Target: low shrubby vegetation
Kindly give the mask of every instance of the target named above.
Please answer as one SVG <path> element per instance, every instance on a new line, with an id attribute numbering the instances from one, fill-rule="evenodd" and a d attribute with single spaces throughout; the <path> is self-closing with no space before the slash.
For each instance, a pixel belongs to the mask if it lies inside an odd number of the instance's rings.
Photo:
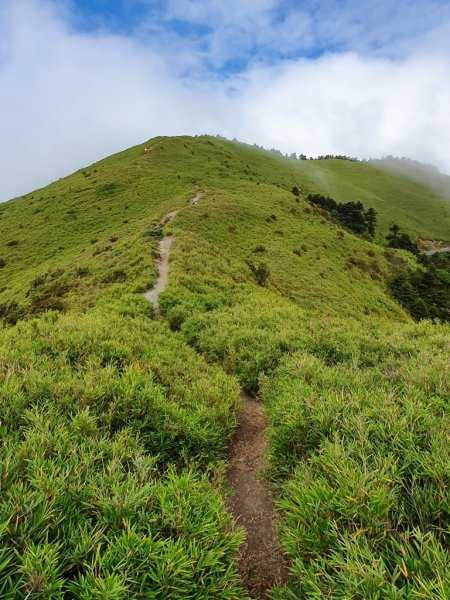
<path id="1" fill-rule="evenodd" d="M 446 374 L 450 333 L 447 326 L 402 324 L 382 318 L 343 319 L 308 315 L 288 301 L 264 289 L 255 287 L 235 296 L 232 305 L 225 303 L 206 312 L 194 308 L 180 328 L 188 343 L 238 376 L 245 390 L 260 394 L 269 414 L 272 479 L 283 518 L 280 528 L 281 540 L 292 565 L 292 580 L 276 597 L 382 598 L 387 597 L 447 598 L 448 593 L 446 535 L 448 528 L 449 481 L 448 412 L 449 385 Z"/>
<path id="2" fill-rule="evenodd" d="M 385 248 L 373 243 L 368 223 L 375 210 L 380 224 L 374 239 L 383 240 L 393 220 L 409 235 L 417 234 L 408 201 L 430 209 L 425 236 L 436 237 L 448 218 L 425 192 L 366 165 L 345 160 L 294 161 L 246 146 L 206 137 L 161 139 L 144 160 L 140 147 L 128 150 L 42 189 L 0 207 L 3 244 L 0 248 L 0 597 L 8 599 L 245 598 L 233 561 L 243 533 L 233 525 L 223 503 L 223 473 L 227 444 L 234 429 L 239 405 L 239 385 L 264 401 L 269 421 L 270 477 L 280 514 L 280 539 L 291 565 L 287 586 L 273 591 L 273 598 L 448 598 L 447 538 L 449 524 L 448 369 L 449 325 L 444 323 L 413 323 L 405 308 L 417 318 L 445 319 L 448 312 L 448 256 L 441 254 L 420 262 L 402 247 Z M 158 239 L 173 234 L 168 288 L 160 297 L 161 319 L 141 296 L 154 282 Z M 365 231 L 326 215 L 320 202 L 307 202 L 310 195 L 326 199 L 330 193 L 350 216 L 362 215 Z M 195 206 L 188 203 L 199 188 L 205 193 Z M 163 224 L 164 214 L 179 209 L 175 220 Z"/>
<path id="3" fill-rule="evenodd" d="M 241 536 L 234 532 L 214 482 L 222 461 L 227 441 L 234 427 L 239 398 L 235 382 L 213 366 L 209 367 L 162 325 L 143 316 L 102 315 L 98 312 L 81 317 L 73 313 L 62 317 L 51 311 L 44 317 L 2 332 L 0 355 L 1 470 L 0 529 L 1 546 L 0 591 L 1 598 L 160 598 L 212 597 L 233 598 L 244 596 L 233 568 L 233 557 Z"/>
<path id="4" fill-rule="evenodd" d="M 450 389 L 443 373 L 447 360 L 448 330 L 429 325 L 400 327 L 394 333 L 386 326 L 366 331 L 356 322 L 334 327 L 332 341 L 324 329 L 318 335 L 328 347 L 328 357 L 302 350 L 287 358 L 272 377 L 263 379 L 262 393 L 271 422 L 270 433 L 273 475 L 284 517 L 280 530 L 285 549 L 292 562 L 292 583 L 278 597 L 377 598 L 447 598 L 449 593 L 447 548 L 449 492 L 448 398 Z M 347 357 L 340 348 L 348 348 Z"/>
<path id="5" fill-rule="evenodd" d="M 246 272 L 245 251 L 231 243 L 239 228 L 239 217 L 226 219 L 229 230 L 222 235 L 220 225 L 209 220 L 192 222 L 196 214 L 187 214 L 180 218 L 173 256 L 171 282 L 161 301 L 168 322 L 199 352 L 237 376 L 246 392 L 260 395 L 269 416 L 271 475 L 277 502 L 283 515 L 280 527 L 281 542 L 291 562 L 291 580 L 273 594 L 280 598 L 322 597 L 333 598 L 447 598 L 447 546 L 449 490 L 448 399 L 450 391 L 446 374 L 450 333 L 447 325 L 412 324 L 399 312 L 391 312 L 382 279 L 373 287 L 374 304 L 384 308 L 370 313 L 358 299 L 357 284 L 349 279 L 352 292 L 348 305 L 342 307 L 339 300 L 339 263 L 334 263 L 336 275 L 314 307 L 307 310 L 302 295 L 291 298 L 288 289 L 273 281 L 272 268 L 265 287 L 258 285 L 251 268 Z M 385 255 L 393 270 L 415 263 L 407 252 L 388 249 Z M 264 261 L 270 260 L 271 237 L 254 239 L 256 226 L 248 233 L 250 251 L 264 246 Z M 364 260 L 349 255 L 348 261 L 364 276 L 366 266 L 379 255 L 376 246 L 368 250 Z M 289 264 L 281 252 L 277 258 L 287 270 Z M 228 252 L 221 253 L 227 234 L 230 238 Z M 210 239 L 210 227 L 216 231 L 215 246 Z M 184 227 L 197 232 L 195 237 L 184 232 Z M 217 213 L 225 210 L 216 198 Z"/>

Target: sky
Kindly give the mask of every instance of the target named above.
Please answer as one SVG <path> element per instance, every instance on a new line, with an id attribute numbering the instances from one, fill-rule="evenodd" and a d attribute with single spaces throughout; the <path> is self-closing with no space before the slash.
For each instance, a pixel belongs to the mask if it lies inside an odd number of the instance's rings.
<path id="1" fill-rule="evenodd" d="M 110 0 L 0 0 L 0 201 L 29 192 L 104 157 L 158 135 L 217 134 L 288 153 L 343 154 L 365 158 L 387 155 L 404 156 L 437 165 L 441 171 L 450 174 L 450 0 Z"/>

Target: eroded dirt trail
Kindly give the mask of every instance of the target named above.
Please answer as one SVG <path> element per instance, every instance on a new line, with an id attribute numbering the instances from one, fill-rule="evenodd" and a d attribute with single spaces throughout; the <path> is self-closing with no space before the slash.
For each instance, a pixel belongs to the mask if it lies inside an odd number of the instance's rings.
<path id="1" fill-rule="evenodd" d="M 244 584 L 251 597 L 257 599 L 268 598 L 267 592 L 272 586 L 282 584 L 286 577 L 286 565 L 276 537 L 275 511 L 269 486 L 263 477 L 266 461 L 267 446 L 264 433 L 266 421 L 260 402 L 242 392 L 242 404 L 237 428 L 229 452 L 229 464 L 227 470 L 227 480 L 232 492 L 227 500 L 227 507 L 234 517 L 236 522 L 244 527 L 246 534 L 246 539 L 240 550 L 237 562 Z"/>
<path id="2" fill-rule="evenodd" d="M 158 305 L 158 296 L 165 288 L 167 283 L 169 268 L 169 257 L 170 251 L 173 241 L 173 236 L 166 236 L 159 241 L 158 252 L 159 256 L 157 260 L 157 279 L 154 286 L 144 294 L 145 298 L 156 306 Z"/>
<path id="3" fill-rule="evenodd" d="M 236 431 L 229 448 L 229 462 L 226 475 L 231 492 L 226 500 L 227 507 L 237 523 L 244 528 L 246 538 L 240 549 L 237 559 L 237 566 L 250 597 L 258 600 L 268 598 L 268 590 L 275 585 L 281 585 L 285 581 L 287 571 L 285 561 L 276 537 L 275 512 L 271 493 L 268 485 L 263 476 L 266 465 L 267 446 L 264 434 L 267 420 L 258 401 L 242 392 L 242 402 Z M 161 239 L 158 246 L 157 277 L 155 285 L 143 295 L 158 308 L 158 296 L 166 287 L 169 269 L 169 256 L 174 237 L 169 234 Z M 163 226 L 172 220 L 180 211 L 176 210 L 164 216 L 159 225 Z M 196 195 L 189 201 L 189 205 L 196 205 L 204 192 L 198 191 Z"/>
<path id="4" fill-rule="evenodd" d="M 204 192 L 202 191 L 198 191 L 196 194 L 189 202 L 190 205 L 196 205 L 201 198 Z"/>
<path id="5" fill-rule="evenodd" d="M 161 292 L 163 292 L 167 284 L 169 268 L 169 257 L 170 251 L 173 241 L 173 236 L 167 235 L 162 238 L 158 245 L 158 258 L 156 262 L 157 272 L 157 279 L 154 286 L 143 294 L 146 299 L 157 307 L 158 305 L 158 297 Z M 179 212 L 179 210 L 175 210 L 166 214 L 161 220 L 159 224 L 162 227 L 171 221 Z M 189 205 L 196 205 L 203 195 L 205 191 L 198 190 L 194 197 L 189 200 Z"/>

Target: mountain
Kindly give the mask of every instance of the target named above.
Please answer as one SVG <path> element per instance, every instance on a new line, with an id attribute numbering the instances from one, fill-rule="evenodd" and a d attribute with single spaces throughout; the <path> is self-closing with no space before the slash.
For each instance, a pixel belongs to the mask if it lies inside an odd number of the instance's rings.
<path id="1" fill-rule="evenodd" d="M 158 138 L 147 143 L 152 149 L 148 160 L 141 160 L 142 146 L 129 149 L 84 169 L 42 189 L 0 205 L 1 234 L 0 258 L 5 266 L 0 271 L 0 302 L 12 301 L 29 305 L 37 293 L 36 279 L 47 277 L 49 271 L 57 272 L 57 280 L 63 282 L 67 307 L 87 305 L 110 284 L 103 279 L 126 277 L 134 286 L 143 288 L 150 283 L 154 273 L 153 266 L 145 260 L 147 248 L 141 241 L 142 231 L 170 209 L 181 207 L 198 183 L 208 189 L 212 200 L 215 193 L 229 196 L 219 204 L 224 213 L 215 212 L 218 218 L 229 219 L 227 204 L 234 204 L 244 196 L 242 220 L 253 217 L 252 212 L 257 210 L 262 223 L 276 208 L 282 226 L 262 227 L 255 238 L 255 245 L 268 234 L 274 251 L 279 247 L 289 256 L 287 265 L 295 269 L 306 261 L 307 252 L 321 255 L 321 263 L 308 261 L 308 269 L 300 269 L 300 282 L 310 286 L 301 304 L 310 307 L 313 302 L 312 281 L 305 282 L 329 270 L 336 282 L 343 276 L 336 297 L 347 291 L 346 272 L 348 260 L 363 260 L 370 248 L 379 256 L 380 250 L 369 243 L 363 251 L 363 243 L 348 236 L 345 241 L 336 238 L 337 230 L 329 223 L 318 223 L 304 199 L 309 193 L 323 192 L 342 202 L 358 200 L 378 211 L 377 239 L 383 239 L 394 220 L 405 232 L 424 238 L 447 239 L 450 228 L 450 210 L 440 198 L 407 180 L 388 175 L 366 164 L 339 160 L 305 161 L 287 159 L 244 145 L 202 136 L 198 138 Z M 292 281 L 288 268 L 278 269 L 274 264 L 273 271 L 277 270 L 277 286 L 290 287 L 290 297 L 298 296 L 302 288 Z M 367 282 L 371 290 L 378 285 L 358 271 L 354 285 L 363 277 L 363 296 Z M 238 242 L 242 247 L 241 258 L 247 258 L 252 248 L 247 241 Z M 299 203 L 289 193 L 295 185 L 302 191 Z M 302 256 L 290 256 L 296 244 Z M 376 268 L 384 269 L 383 259 Z M 82 268 L 75 274 L 74 266 Z"/>
<path id="2" fill-rule="evenodd" d="M 206 136 L 155 139 L 100 161 L 40 190 L 0 205 L 0 374 L 0 485 L 0 591 L 3 598 L 231 598 L 264 597 L 267 585 L 274 585 L 273 597 L 447 597 L 445 532 L 448 527 L 448 379 L 444 375 L 448 360 L 449 324 L 424 320 L 416 323 L 392 295 L 392 282 L 398 275 L 429 273 L 409 252 L 380 245 L 393 222 L 414 238 L 449 239 L 450 211 L 446 198 L 404 176 L 388 173 L 371 164 L 333 159 L 309 161 L 284 158 L 258 148 Z M 236 448 L 235 433 L 241 402 L 250 395 L 259 399 L 267 416 L 256 421 L 268 440 L 266 477 L 270 482 L 287 575 L 263 585 L 255 565 L 242 560 L 257 544 L 227 511 L 227 448 Z M 341 203 L 360 201 L 378 212 L 375 237 L 357 235 L 332 214 L 308 200 L 309 194 L 326 194 Z M 166 268 L 169 276 L 156 307 L 143 297 Z M 443 278 L 446 272 L 440 265 L 432 272 Z M 272 569 L 266 557 L 259 568 Z M 263 558 L 273 552 L 257 548 Z M 247 496 L 258 494 L 254 485 Z"/>
<path id="3" fill-rule="evenodd" d="M 403 229 L 415 238 L 446 240 L 450 238 L 450 223 L 449 219 L 450 209 L 450 187 L 444 175 L 438 184 L 435 178 L 413 177 L 410 170 L 396 170 L 385 167 L 387 163 L 378 161 L 364 162 L 355 162 L 339 160 L 319 161 L 299 161 L 299 165 L 317 188 L 341 202 L 355 200 L 361 200 L 365 206 L 375 208 L 378 213 L 378 228 L 377 239 L 381 241 L 392 223 L 396 222 Z"/>
<path id="4" fill-rule="evenodd" d="M 391 173 L 395 175 L 400 175 L 431 190 L 445 199 L 450 200 L 450 176 L 440 173 L 436 166 L 405 158 L 398 158 L 390 156 L 386 156 L 381 159 L 371 159 L 369 163 L 383 170 Z"/>

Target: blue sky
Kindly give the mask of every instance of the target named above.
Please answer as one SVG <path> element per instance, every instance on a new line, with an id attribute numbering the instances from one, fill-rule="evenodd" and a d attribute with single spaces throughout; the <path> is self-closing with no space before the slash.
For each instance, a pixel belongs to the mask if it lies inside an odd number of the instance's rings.
<path id="1" fill-rule="evenodd" d="M 158 135 L 217 133 L 290 152 L 309 154 L 342 153 L 365 157 L 387 154 L 402 155 L 436 164 L 450 174 L 450 2 L 446 0 L 365 0 L 111 0 L 0 0 L 0 160 L 5 167 L 0 176 L 0 200 L 26 192 L 113 152 Z M 24 147 L 37 148 L 25 172 L 21 159 Z"/>
<path id="2" fill-rule="evenodd" d="M 449 31 L 450 7 L 448 0 L 380 0 L 376 2 L 369 0 L 249 0 L 167 0 L 72 0 L 72 24 L 83 31 L 106 30 L 122 35 L 137 36 L 151 44 L 164 40 L 164 45 L 181 46 L 198 55 L 203 65 L 212 71 L 217 70 L 226 75 L 228 64 L 235 73 L 237 64 L 243 69 L 254 60 L 271 63 L 299 57 L 316 58 L 326 53 L 353 51 L 365 54 L 397 58 L 414 50 L 414 46 L 424 43 L 431 45 L 441 48 Z"/>
<path id="3" fill-rule="evenodd" d="M 72 9 L 72 26 L 77 30 L 91 32 L 99 29 L 104 30 L 108 30 L 115 33 L 133 35 L 134 31 L 138 28 L 142 19 L 148 18 L 150 8 L 148 3 L 144 1 L 124 0 L 75 0 L 71 3 L 67 3 Z"/>

